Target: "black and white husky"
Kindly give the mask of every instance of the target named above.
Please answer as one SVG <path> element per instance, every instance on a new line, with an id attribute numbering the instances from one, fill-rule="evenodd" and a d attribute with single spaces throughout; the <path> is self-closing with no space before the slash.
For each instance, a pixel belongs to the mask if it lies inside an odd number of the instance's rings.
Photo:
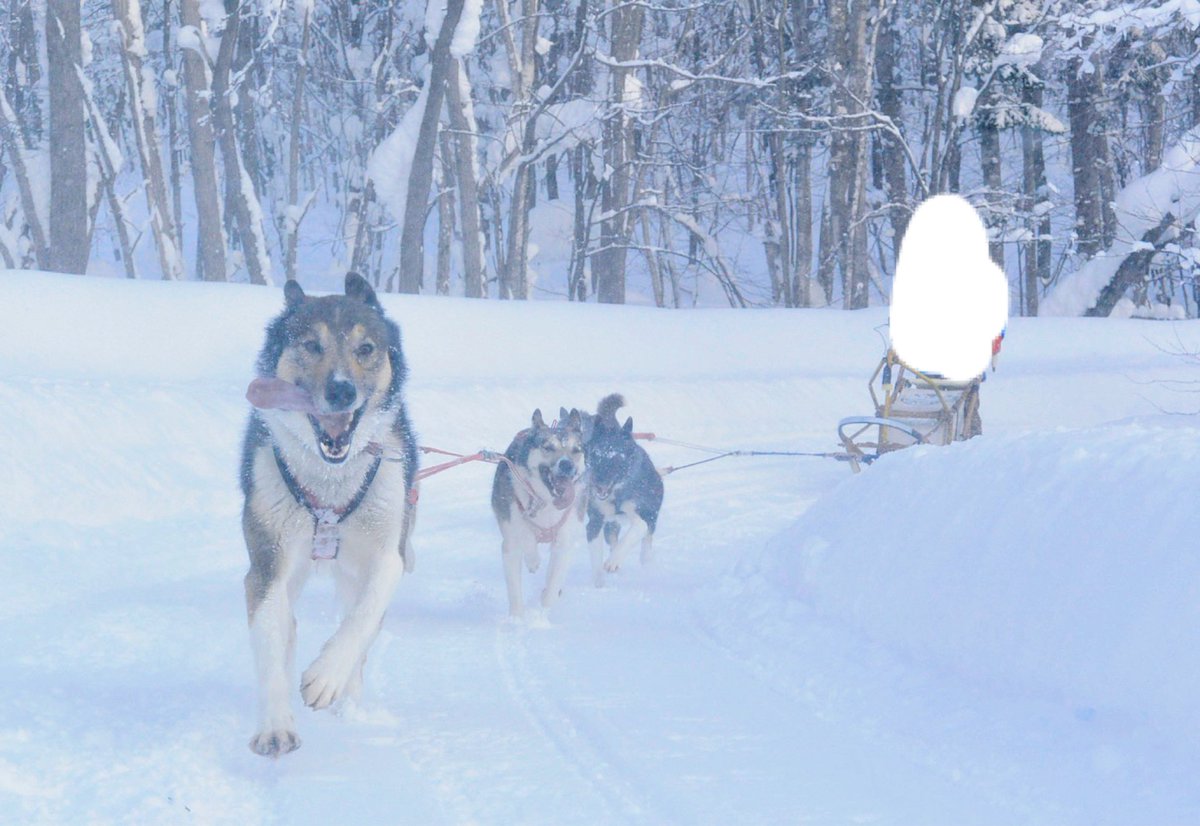
<path id="1" fill-rule="evenodd" d="M 344 611 L 340 626 L 300 678 L 300 692 L 305 704 L 317 710 L 360 693 L 366 653 L 378 632 L 402 571 L 412 567 L 413 555 L 409 537 L 415 518 L 414 475 L 417 467 L 416 448 L 401 390 L 406 374 L 398 326 L 386 318 L 371 286 L 353 272 L 345 278 L 345 296 L 308 297 L 294 280 L 285 285 L 285 310 L 270 323 L 248 396 L 255 405 L 245 436 L 241 474 L 244 497 L 243 528 L 250 564 L 245 580 L 245 595 L 259 691 L 259 726 L 249 745 L 258 754 L 275 757 L 300 747 L 290 702 L 295 644 L 294 601 L 317 562 L 332 569 Z"/>
<path id="2" fill-rule="evenodd" d="M 588 516 L 586 532 L 590 550 L 594 580 L 597 587 L 604 585 L 605 574 L 618 571 L 634 544 L 641 544 L 641 563 L 649 562 L 652 551 L 652 542 L 664 496 L 662 479 L 647 453 L 634 439 L 632 417 L 619 426 L 615 413 L 626 402 L 618 393 L 602 398 L 595 415 L 585 414 L 584 427 L 586 433 L 585 450 L 588 473 Z M 605 560 L 605 543 L 609 554 Z"/>
<path id="3" fill-rule="evenodd" d="M 521 561 L 533 573 L 540 565 L 539 544 L 550 544 L 550 561 L 541 601 L 542 608 L 549 608 L 560 596 L 571 552 L 580 539 L 586 502 L 585 486 L 582 481 L 585 465 L 580 413 L 573 411 L 553 426 L 546 424 L 539 409 L 534 411 L 530 427 L 514 436 L 495 472 L 492 491 L 492 507 L 502 535 L 502 557 L 511 617 L 521 617 L 523 612 Z"/>

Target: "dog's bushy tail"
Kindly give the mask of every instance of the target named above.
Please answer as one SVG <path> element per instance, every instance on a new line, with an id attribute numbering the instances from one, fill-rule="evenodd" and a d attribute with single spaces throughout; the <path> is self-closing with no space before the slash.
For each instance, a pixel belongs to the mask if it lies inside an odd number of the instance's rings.
<path id="1" fill-rule="evenodd" d="M 615 427 L 617 423 L 615 412 L 626 404 L 622 395 L 618 393 L 612 393 L 601 400 L 598 405 L 596 415 L 598 420 L 603 423 Z"/>

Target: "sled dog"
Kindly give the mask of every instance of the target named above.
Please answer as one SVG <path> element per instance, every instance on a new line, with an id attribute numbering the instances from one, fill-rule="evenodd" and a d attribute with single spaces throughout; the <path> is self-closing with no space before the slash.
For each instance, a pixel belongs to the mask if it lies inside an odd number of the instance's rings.
<path id="1" fill-rule="evenodd" d="M 492 490 L 492 507 L 502 535 L 502 559 L 511 617 L 521 617 L 524 611 L 521 565 L 522 559 L 530 572 L 536 572 L 540 563 L 539 544 L 550 544 L 550 560 L 541 602 L 543 608 L 550 608 L 560 596 L 571 551 L 580 538 L 586 504 L 586 487 L 582 480 L 585 468 L 580 414 L 576 411 L 566 415 L 556 425 L 546 425 L 539 409 L 534 411 L 530 427 L 515 435 L 495 473 Z"/>
<path id="2" fill-rule="evenodd" d="M 642 565 L 651 559 L 653 538 L 664 493 L 662 479 L 645 450 L 633 438 L 633 418 L 628 418 L 623 426 L 618 424 L 615 413 L 626 401 L 618 394 L 611 394 L 600 401 L 595 415 L 584 414 L 585 452 L 588 469 L 588 516 L 586 530 L 595 584 L 600 588 L 604 583 L 606 573 L 614 573 L 620 568 L 634 544 L 640 542 Z M 605 560 L 605 543 L 609 554 Z"/>
<path id="3" fill-rule="evenodd" d="M 249 556 L 245 595 L 259 694 L 258 728 L 248 745 L 258 754 L 275 758 L 299 747 L 289 691 L 294 670 L 295 624 L 293 606 L 310 572 L 318 565 L 332 569 L 343 610 L 341 624 L 299 680 L 303 703 L 317 710 L 360 694 L 367 651 L 377 634 L 403 570 L 411 570 L 414 558 L 409 538 L 415 519 L 414 475 L 417 467 L 416 446 L 402 395 L 406 371 L 398 326 L 387 318 L 369 282 L 354 273 L 346 275 L 344 295 L 308 297 L 294 280 L 286 282 L 284 311 L 269 324 L 248 396 L 255 405 L 245 433 L 241 473 L 244 497 L 243 530 Z"/>

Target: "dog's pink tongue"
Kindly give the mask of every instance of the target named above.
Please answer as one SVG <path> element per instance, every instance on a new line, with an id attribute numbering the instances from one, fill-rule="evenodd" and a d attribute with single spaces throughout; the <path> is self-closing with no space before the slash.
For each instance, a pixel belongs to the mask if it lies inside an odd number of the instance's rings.
<path id="1" fill-rule="evenodd" d="M 351 413 L 337 413 L 339 414 L 321 415 L 317 415 L 316 417 L 325 433 L 335 440 L 348 431 L 353 417 Z"/>
<path id="2" fill-rule="evenodd" d="M 262 409 L 276 409 L 311 413 L 315 412 L 315 406 L 309 393 L 295 384 L 276 378 L 260 378 L 253 379 L 246 392 L 246 398 L 254 407 Z"/>

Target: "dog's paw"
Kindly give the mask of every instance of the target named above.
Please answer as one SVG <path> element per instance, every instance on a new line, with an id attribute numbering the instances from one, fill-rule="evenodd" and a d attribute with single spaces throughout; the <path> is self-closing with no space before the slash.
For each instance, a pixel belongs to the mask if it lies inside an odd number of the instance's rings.
<path id="1" fill-rule="evenodd" d="M 257 754 L 265 757 L 276 758 L 300 748 L 301 741 L 295 731 L 283 729 L 260 731 L 249 741 L 249 748 Z"/>
<path id="2" fill-rule="evenodd" d="M 610 558 L 610 559 L 605 562 L 604 569 L 608 574 L 616 573 L 620 570 L 621 562 Z"/>
<path id="3" fill-rule="evenodd" d="M 323 709 L 348 695 L 353 671 L 352 664 L 348 667 L 335 652 L 331 654 L 328 650 L 321 654 L 303 674 L 301 680 L 301 696 L 306 705 L 316 710 Z"/>

